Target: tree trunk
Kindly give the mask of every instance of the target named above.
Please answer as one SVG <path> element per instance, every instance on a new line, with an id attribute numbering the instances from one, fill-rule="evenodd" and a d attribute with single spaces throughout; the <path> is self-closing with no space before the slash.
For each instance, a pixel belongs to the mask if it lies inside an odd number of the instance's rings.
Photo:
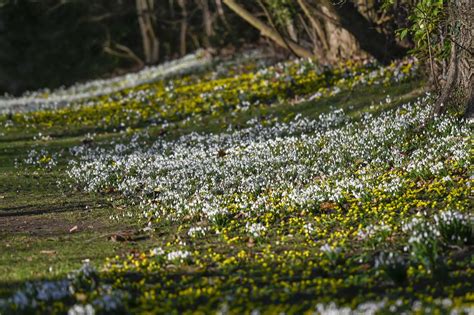
<path id="1" fill-rule="evenodd" d="M 186 4 L 186 0 L 178 0 L 178 5 L 180 6 L 181 10 L 180 32 L 180 55 L 183 56 L 186 54 L 187 50 L 187 38 L 188 20 L 188 16 Z"/>
<path id="2" fill-rule="evenodd" d="M 200 8 L 202 13 L 203 27 L 205 32 L 203 37 L 204 41 L 204 46 L 208 48 L 211 44 L 210 43 L 210 39 L 213 35 L 214 31 L 213 30 L 213 20 L 211 12 L 209 6 L 208 0 L 198 0 L 197 2 Z"/>
<path id="3" fill-rule="evenodd" d="M 329 46 L 326 33 L 319 18 L 313 14 L 313 12 L 308 4 L 305 0 L 297 0 L 299 5 L 306 16 L 309 20 L 313 29 L 319 40 L 321 47 L 314 47 L 314 50 L 319 52 L 325 54 L 329 51 Z M 324 59 L 328 58 L 324 55 Z"/>
<path id="4" fill-rule="evenodd" d="M 472 0 L 458 0 L 450 2 L 449 7 L 449 22 L 452 33 L 447 36 L 451 43 L 451 52 L 448 69 L 445 82 L 441 90 L 440 95 L 435 104 L 434 112 L 441 115 L 447 108 L 452 107 L 463 110 L 467 118 L 474 118 L 474 77 L 473 38 L 474 28 L 473 23 L 474 17 Z"/>
<path id="5" fill-rule="evenodd" d="M 283 38 L 279 33 L 267 25 L 248 11 L 234 0 L 222 0 L 226 5 L 237 14 L 262 33 L 262 35 L 268 37 L 277 44 L 282 47 L 288 49 L 288 48 L 298 56 L 300 57 L 307 58 L 314 57 L 311 51 L 307 49 L 288 39 Z"/>
<path id="6" fill-rule="evenodd" d="M 230 28 L 229 24 L 225 16 L 224 9 L 223 10 L 222 0 L 215 0 L 215 3 L 217 10 L 218 15 L 225 26 L 228 30 Z"/>
<path id="7" fill-rule="evenodd" d="M 298 34 L 295 27 L 294 22 L 293 20 L 289 18 L 286 22 L 286 27 L 288 34 L 289 35 L 291 40 L 295 42 L 298 42 Z"/>
<path id="8" fill-rule="evenodd" d="M 325 20 L 324 26 L 327 36 L 329 46 L 328 55 L 328 59 L 334 63 L 340 60 L 344 60 L 362 58 L 368 57 L 368 55 L 363 52 L 357 39 L 347 30 L 341 25 L 340 18 L 335 10 L 323 5 L 319 9 L 326 16 L 331 17 Z"/>
<path id="9" fill-rule="evenodd" d="M 353 3 L 349 0 L 341 1 L 337 4 L 333 5 L 330 0 L 321 0 L 320 4 L 326 8 L 327 12 L 321 12 L 318 10 L 313 10 L 315 14 L 325 19 L 329 22 L 344 28 L 348 32 L 353 35 L 361 49 L 368 53 L 381 62 L 386 64 L 394 59 L 402 57 L 406 54 L 406 50 L 398 45 L 387 36 L 375 29 L 374 25 L 361 14 Z"/>
<path id="10" fill-rule="evenodd" d="M 139 24 L 142 37 L 145 60 L 147 64 L 152 64 L 158 62 L 159 58 L 159 42 L 154 29 L 155 25 L 155 19 L 153 11 L 154 9 L 154 0 L 136 0 L 136 5 L 138 17 Z"/>

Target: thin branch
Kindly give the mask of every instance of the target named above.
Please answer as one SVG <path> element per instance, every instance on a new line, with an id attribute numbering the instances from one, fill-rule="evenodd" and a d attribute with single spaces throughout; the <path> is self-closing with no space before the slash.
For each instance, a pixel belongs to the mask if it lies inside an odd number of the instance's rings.
<path id="1" fill-rule="evenodd" d="M 276 26 L 274 22 L 272 17 L 264 5 L 261 1 L 262 0 L 257 0 L 258 3 L 262 8 L 273 29 L 278 33 L 284 42 L 288 50 L 296 57 L 298 57 L 298 56 L 295 52 L 290 46 L 288 42 L 284 36 L 279 30 Z"/>

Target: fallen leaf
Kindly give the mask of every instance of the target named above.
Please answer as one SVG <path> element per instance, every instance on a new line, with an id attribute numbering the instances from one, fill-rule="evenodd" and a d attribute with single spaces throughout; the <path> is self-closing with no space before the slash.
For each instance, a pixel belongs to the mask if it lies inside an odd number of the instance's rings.
<path id="1" fill-rule="evenodd" d="M 115 242 L 121 242 L 130 241 L 132 240 L 132 236 L 128 233 L 116 233 L 109 236 L 109 240 Z"/>
<path id="2" fill-rule="evenodd" d="M 320 204 L 320 209 L 323 210 L 330 210 L 335 208 L 336 204 L 332 202 L 324 202 Z"/>
<path id="3" fill-rule="evenodd" d="M 256 244 L 254 244 L 254 239 L 253 238 L 249 238 L 249 239 L 247 243 L 247 247 L 252 247 Z"/>
<path id="4" fill-rule="evenodd" d="M 85 302 L 87 300 L 87 296 L 83 293 L 76 293 L 76 295 L 75 296 L 77 301 L 81 302 Z"/>

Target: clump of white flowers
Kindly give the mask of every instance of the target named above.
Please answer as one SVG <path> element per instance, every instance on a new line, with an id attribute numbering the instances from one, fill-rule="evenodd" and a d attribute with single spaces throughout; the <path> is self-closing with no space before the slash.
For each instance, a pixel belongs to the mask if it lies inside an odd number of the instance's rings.
<path id="1" fill-rule="evenodd" d="M 166 253 L 165 252 L 161 247 L 156 247 L 150 250 L 150 256 L 162 256 Z"/>
<path id="2" fill-rule="evenodd" d="M 399 299 L 391 301 L 385 298 L 378 301 L 370 301 L 359 304 L 355 307 L 339 305 L 333 302 L 327 303 L 319 303 L 316 305 L 314 315 L 365 315 L 369 314 L 373 315 L 378 314 L 410 314 L 414 313 L 419 314 L 442 313 L 456 314 L 472 314 L 474 311 L 474 307 L 470 306 L 457 307 L 453 308 L 453 301 L 449 298 L 437 298 L 430 302 L 424 302 L 417 300 L 406 301 Z"/>
<path id="3" fill-rule="evenodd" d="M 188 230 L 187 235 L 193 238 L 201 237 L 205 236 L 208 229 L 207 227 L 197 226 L 196 227 L 192 227 Z"/>
<path id="4" fill-rule="evenodd" d="M 362 239 L 368 239 L 373 237 L 379 234 L 381 234 L 385 235 L 390 233 L 391 231 L 391 227 L 384 223 L 380 223 L 382 224 L 369 225 L 363 229 L 359 230 L 357 235 Z"/>
<path id="5" fill-rule="evenodd" d="M 184 250 L 175 250 L 177 251 L 172 251 L 167 254 L 166 257 L 167 260 L 173 262 L 184 262 L 190 258 L 191 256 L 191 252 Z"/>
<path id="6" fill-rule="evenodd" d="M 90 304 L 83 305 L 79 304 L 76 304 L 68 310 L 68 315 L 94 315 L 95 313 L 95 311 L 92 305 Z"/>
<path id="7" fill-rule="evenodd" d="M 327 243 L 326 243 L 320 247 L 320 251 L 328 258 L 331 263 L 335 264 L 339 259 L 341 254 L 342 254 L 343 249 L 340 247 L 332 245 L 330 245 Z"/>
<path id="8" fill-rule="evenodd" d="M 44 149 L 37 150 L 33 149 L 29 151 L 29 152 L 27 157 L 23 160 L 24 164 L 38 167 L 44 169 L 51 169 L 58 165 L 58 159 L 61 155 L 58 153 L 51 153 Z M 18 167 L 18 162 L 17 165 Z"/>
<path id="9" fill-rule="evenodd" d="M 473 235 L 473 217 L 469 217 L 468 215 L 461 213 L 457 211 L 448 210 L 434 216 L 435 223 L 443 240 L 446 244 L 463 245 L 472 242 Z"/>
<path id="10" fill-rule="evenodd" d="M 405 248 L 405 251 L 409 251 L 411 256 L 415 262 L 423 264 L 428 270 L 432 270 L 436 265 L 440 256 L 440 247 L 441 245 L 439 241 L 440 233 L 436 226 L 432 223 L 428 221 L 425 217 L 417 216 L 402 226 L 403 231 L 408 234 L 408 244 Z"/>
<path id="11" fill-rule="evenodd" d="M 220 207 L 210 207 L 204 206 L 204 216 L 206 216 L 209 220 L 212 223 L 219 227 L 223 227 L 230 221 L 229 212 L 226 208 Z"/>
<path id="12" fill-rule="evenodd" d="M 387 275 L 397 284 L 402 284 L 406 280 L 407 276 L 407 263 L 401 253 L 396 253 L 392 252 L 386 253 L 382 252 L 375 258 L 375 268 L 384 270 Z"/>
<path id="13" fill-rule="evenodd" d="M 248 233 L 254 237 L 257 238 L 262 237 L 266 230 L 266 228 L 263 224 L 259 223 L 253 223 L 247 222 L 245 228 L 247 232 Z"/>
<path id="14" fill-rule="evenodd" d="M 306 232 L 304 233 L 310 234 L 314 232 L 315 230 L 315 229 L 312 223 L 307 223 L 303 225 L 303 230 Z"/>
<path id="15" fill-rule="evenodd" d="M 391 235 L 392 231 L 391 226 L 386 224 L 383 222 L 379 224 L 371 224 L 366 227 L 359 230 L 357 234 L 358 238 L 362 240 L 370 247 L 374 249 L 379 247 L 386 242 L 387 238 Z"/>
<path id="16" fill-rule="evenodd" d="M 429 269 L 435 267 L 442 246 L 451 244 L 460 245 L 466 244 L 472 242 L 473 221 L 468 215 L 452 210 L 448 210 L 434 215 L 434 222 L 429 221 L 426 217 L 420 216 L 415 217 L 409 222 L 403 225 L 403 231 L 408 234 L 408 244 L 405 248 L 417 262 L 424 264 Z"/>
<path id="17" fill-rule="evenodd" d="M 73 102 L 81 101 L 95 97 L 112 93 L 129 88 L 135 87 L 139 85 L 156 81 L 171 76 L 189 73 L 208 67 L 212 63 L 210 59 L 200 52 L 185 56 L 180 59 L 168 62 L 155 66 L 146 67 L 138 72 L 115 77 L 110 79 L 100 79 L 76 84 L 66 88 L 62 87 L 52 91 L 47 89 L 31 92 L 27 92 L 23 95 L 19 97 L 10 97 L 6 96 L 0 97 L 0 114 L 8 113 L 12 111 L 21 112 L 50 109 L 55 109 L 68 106 Z"/>

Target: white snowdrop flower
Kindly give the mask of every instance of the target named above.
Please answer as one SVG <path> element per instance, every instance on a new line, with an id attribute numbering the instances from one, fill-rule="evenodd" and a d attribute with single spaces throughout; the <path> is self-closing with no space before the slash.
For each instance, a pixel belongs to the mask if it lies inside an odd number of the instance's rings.
<path id="1" fill-rule="evenodd" d="M 89 99 L 100 96 L 111 94 L 122 90 L 167 77 L 171 75 L 184 74 L 206 67 L 210 64 L 211 60 L 199 52 L 195 52 L 180 59 L 168 62 L 155 66 L 149 66 L 136 73 L 130 73 L 109 79 L 100 79 L 76 84 L 66 88 L 62 87 L 52 91 L 45 89 L 34 92 L 28 92 L 21 96 L 16 98 L 6 97 L 0 97 L 0 113 L 7 113 L 13 108 L 17 111 L 25 112 L 30 111 L 61 108 L 69 105 L 74 102 L 82 102 L 84 106 L 90 106 L 95 105 Z M 148 93 L 145 91 L 138 91 L 137 95 Z M 173 89 L 170 85 L 169 90 Z"/>
<path id="2" fill-rule="evenodd" d="M 265 194 L 278 186 L 278 192 L 285 201 L 298 208 L 316 207 L 323 202 L 340 202 L 348 195 L 360 199 L 370 198 L 371 192 L 376 189 L 391 194 L 397 194 L 406 184 L 406 178 L 411 175 L 443 173 L 447 157 L 451 157 L 463 165 L 470 165 L 469 140 L 470 129 L 465 127 L 455 128 L 459 123 L 444 116 L 439 118 L 440 132 L 436 131 L 418 149 L 406 154 L 400 144 L 399 139 L 416 125 L 424 122 L 430 111 L 430 107 L 421 104 L 429 102 L 426 97 L 413 104 L 407 104 L 378 116 L 367 114 L 358 121 L 351 121 L 340 109 L 320 115 L 318 119 L 310 120 L 299 115 L 289 123 L 274 122 L 265 126 L 255 120 L 241 130 L 230 129 L 220 134 L 205 134 L 191 133 L 171 141 L 159 138 L 151 145 L 141 145 L 136 141 L 128 143 L 114 143 L 112 148 L 97 147 L 91 148 L 79 147 L 74 150 L 77 154 L 69 165 L 68 174 L 72 180 L 91 192 L 112 190 L 122 194 L 139 208 L 138 215 L 149 219 L 158 218 L 177 220 L 190 215 L 209 221 L 219 229 L 233 218 L 229 210 L 237 206 L 239 218 L 250 218 L 272 210 L 272 206 Z M 399 169 L 404 175 L 391 174 L 383 178 L 379 176 L 393 167 Z M 248 195 L 254 196 L 254 200 L 236 200 Z M 130 210 L 125 215 L 134 216 Z"/>
<path id="3" fill-rule="evenodd" d="M 303 227 L 303 228 L 306 232 L 306 233 L 310 234 L 315 230 L 312 224 L 310 223 L 306 223 Z"/>
<path id="4" fill-rule="evenodd" d="M 95 313 L 95 311 L 92 305 L 89 304 L 83 305 L 76 304 L 68 310 L 68 315 L 94 315 Z"/>
<path id="5" fill-rule="evenodd" d="M 188 251 L 177 250 L 175 251 L 169 252 L 166 257 L 168 261 L 178 261 L 182 262 L 191 257 L 191 253 Z"/>
<path id="6" fill-rule="evenodd" d="M 194 238 L 197 237 L 201 237 L 205 236 L 208 229 L 209 228 L 198 226 L 196 227 L 191 227 L 188 231 L 187 235 Z"/>
<path id="7" fill-rule="evenodd" d="M 259 223 L 253 223 L 247 222 L 245 227 L 246 231 L 254 237 L 257 238 L 263 235 L 261 234 L 266 231 L 266 228 L 263 224 Z"/>
<path id="8" fill-rule="evenodd" d="M 164 250 L 160 247 L 156 247 L 150 250 L 150 255 L 153 256 L 161 256 L 165 254 Z"/>
<path id="9" fill-rule="evenodd" d="M 320 250 L 325 253 L 334 254 L 340 254 L 338 253 L 342 252 L 342 248 L 338 247 L 335 247 L 330 245 L 326 243 L 320 247 Z"/>
<path id="10" fill-rule="evenodd" d="M 19 309 L 23 309 L 29 306 L 29 300 L 25 293 L 21 292 L 17 292 L 13 295 L 12 300 L 13 304 L 17 306 Z"/>

